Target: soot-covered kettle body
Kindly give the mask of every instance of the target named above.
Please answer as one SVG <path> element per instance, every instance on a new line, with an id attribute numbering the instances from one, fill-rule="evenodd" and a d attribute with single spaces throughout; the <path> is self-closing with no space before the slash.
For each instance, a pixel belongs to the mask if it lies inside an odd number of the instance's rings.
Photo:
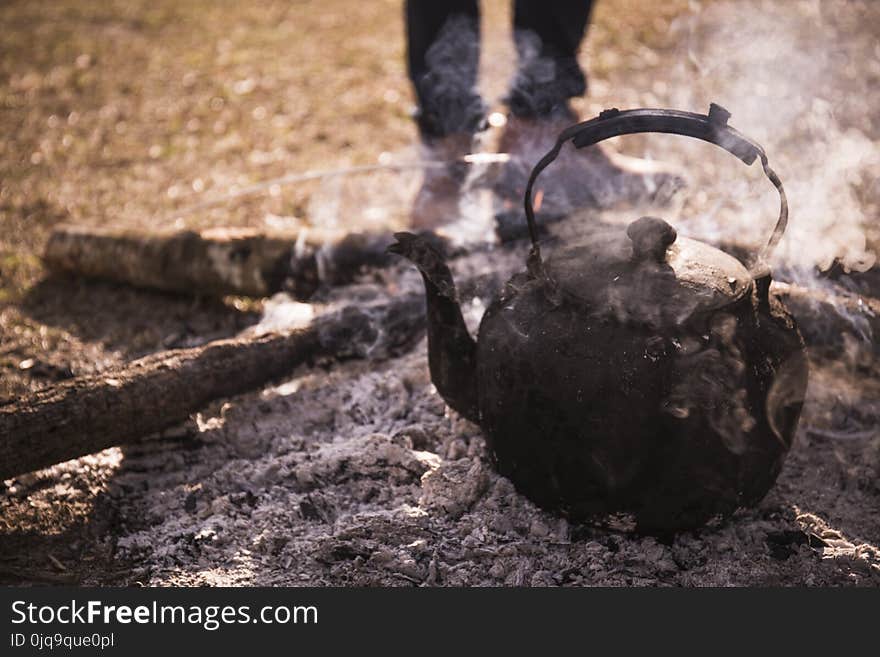
<path id="1" fill-rule="evenodd" d="M 770 271 L 764 263 L 785 229 L 788 211 L 784 191 L 762 148 L 726 124 L 729 114 L 714 104 L 707 115 L 667 110 L 610 110 L 562 132 L 553 149 L 534 167 L 526 192 L 525 207 L 532 245 L 525 272 L 515 275 L 486 310 L 474 342 L 463 320 L 450 271 L 438 251 L 422 238 L 402 232 L 389 250 L 410 259 L 422 272 L 427 298 L 429 362 L 433 383 L 449 405 L 482 427 L 498 471 L 537 504 L 577 520 L 624 513 L 644 532 L 665 532 L 694 527 L 760 501 L 778 476 L 795 432 L 808 381 L 804 345 L 792 318 L 770 291 Z M 769 242 L 749 266 L 705 243 L 682 237 L 662 219 L 643 217 L 624 227 L 590 231 L 586 239 L 559 249 L 545 262 L 541 254 L 532 203 L 533 182 L 568 140 L 583 148 L 615 135 L 660 131 L 690 136 L 718 145 L 751 165 L 757 158 L 781 197 L 781 213 Z"/>

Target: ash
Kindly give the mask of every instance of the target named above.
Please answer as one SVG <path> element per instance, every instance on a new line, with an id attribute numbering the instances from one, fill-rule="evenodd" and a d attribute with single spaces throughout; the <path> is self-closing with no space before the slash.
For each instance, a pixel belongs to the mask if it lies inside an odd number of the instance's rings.
<path id="1" fill-rule="evenodd" d="M 832 439 L 817 426 L 837 426 L 828 413 L 838 405 L 856 409 L 880 390 L 840 391 L 840 362 L 814 354 L 814 375 L 821 378 L 802 420 L 800 434 L 779 481 L 759 508 L 741 512 L 726 524 L 679 535 L 664 542 L 627 533 L 623 524 L 573 525 L 534 506 L 492 469 L 479 428 L 449 409 L 430 384 L 424 339 L 398 358 L 382 356 L 299 371 L 288 380 L 202 411 L 184 436 L 164 436 L 128 448 L 106 490 L 116 516 L 125 520 L 112 547 L 115 560 L 130 567 L 125 579 L 149 585 L 351 585 L 366 586 L 880 584 L 880 519 L 866 513 L 879 494 L 880 441 Z M 459 288 L 470 329 L 475 330 L 488 299 L 524 259 L 524 247 L 476 252 L 453 262 L 456 280 L 472 282 Z M 368 299 L 390 288 L 402 294 L 422 289 L 415 270 L 403 264 L 385 273 L 385 282 L 336 290 L 332 297 Z M 286 303 L 281 297 L 273 303 L 277 316 Z"/>
<path id="2" fill-rule="evenodd" d="M 575 525 L 535 507 L 492 469 L 479 428 L 448 409 L 429 381 L 425 339 L 404 353 L 383 349 L 361 351 L 369 358 L 303 368 L 284 381 L 203 409 L 190 424 L 134 445 L 111 450 L 16 479 L 6 493 L 7 518 L 18 508 L 47 509 L 59 504 L 93 504 L 88 528 L 92 543 L 79 546 L 102 559 L 76 583 L 163 585 L 549 586 L 615 585 L 880 585 L 880 519 L 874 511 L 880 488 L 880 437 L 876 432 L 880 386 L 876 359 L 859 345 L 832 356 L 813 350 L 810 391 L 796 441 L 778 482 L 758 508 L 741 511 L 726 523 L 663 540 L 633 535 L 612 518 L 601 525 Z M 477 252 L 453 263 L 461 297 L 471 331 L 476 328 L 487 300 L 511 271 L 522 267 L 525 247 Z M 422 286 L 413 268 L 403 265 L 374 280 L 336 291 L 325 301 L 331 309 L 339 299 L 371 300 L 389 292 L 408 295 Z M 268 306 L 267 321 L 289 316 L 300 322 L 302 307 L 279 296 Z M 29 581 L 40 581 L 40 574 L 30 570 Z M 68 552 L 56 551 L 69 564 Z"/>
<path id="3" fill-rule="evenodd" d="M 681 585 L 880 583 L 880 552 L 877 548 L 878 525 L 860 521 L 859 530 L 874 536 L 873 544 L 843 528 L 850 527 L 838 494 L 863 495 L 865 504 L 872 498 L 870 465 L 859 472 L 839 472 L 849 483 L 836 486 L 814 469 L 817 451 L 834 460 L 849 457 L 851 467 L 871 454 L 877 468 L 877 445 L 843 445 L 848 454 L 833 456 L 842 446 L 802 436 L 776 488 L 758 509 L 742 512 L 726 525 L 680 535 L 668 543 L 596 526 L 576 526 L 536 508 L 491 468 L 478 428 L 450 412 L 433 390 L 426 368 L 423 343 L 409 355 L 383 363 L 353 362 L 324 373 L 305 371 L 279 386 L 227 403 L 197 417 L 196 436 L 183 440 L 158 439 L 127 450 L 108 491 L 125 518 L 140 518 L 139 527 L 122 532 L 115 545 L 117 559 L 131 564 L 133 578 L 148 585 Z M 840 522 L 832 528 L 822 518 L 831 516 Z"/>

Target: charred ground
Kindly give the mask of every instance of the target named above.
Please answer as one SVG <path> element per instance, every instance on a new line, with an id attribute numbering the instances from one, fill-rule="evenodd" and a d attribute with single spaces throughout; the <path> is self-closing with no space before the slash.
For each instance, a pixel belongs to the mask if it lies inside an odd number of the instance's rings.
<path id="1" fill-rule="evenodd" d="M 331 371 L 301 371 L 286 384 L 214 405 L 173 436 L 105 452 L 6 483 L 0 502 L 0 581 L 12 583 L 193 584 L 877 584 L 880 577 L 878 374 L 875 345 L 854 344 L 830 358 L 814 352 L 813 403 L 777 486 L 761 505 L 721 527 L 679 536 L 668 544 L 593 527 L 575 527 L 537 510 L 490 470 L 477 428 L 447 412 L 428 382 L 423 346 L 393 363 L 349 363 Z M 308 168 L 374 162 L 380 151 L 399 153 L 413 144 L 399 2 L 332 2 L 184 3 L 5 3 L 0 12 L 0 107 L 4 136 L 0 154 L 0 399 L 160 350 L 231 335 L 258 320 L 260 301 L 191 299 L 45 276 L 38 257 L 49 231 L 58 222 L 160 226 L 254 225 L 295 229 L 310 222 L 334 189 L 313 182 L 188 213 L 175 211 L 230 188 Z M 820 172 L 845 169 L 854 154 L 872 165 L 830 182 L 808 205 L 831 221 L 828 232 L 851 242 L 854 224 L 878 252 L 876 158 L 862 156 L 879 141 L 880 9 L 874 3 L 660 2 L 653 0 L 600 1 L 584 54 L 592 89 L 579 108 L 588 117 L 607 106 L 668 106 L 703 111 L 713 100 L 734 111 L 733 123 L 788 156 L 779 171 L 805 199 Z M 746 52 L 724 26 L 743 22 L 789 49 L 802 49 L 811 66 L 792 69 L 788 86 L 750 77 L 767 53 Z M 505 3 L 489 2 L 484 66 L 490 92 L 500 93 L 511 68 Z M 681 214 L 702 215 L 724 204 L 701 183 L 722 177 L 709 158 Z M 874 429 L 855 441 L 820 429 L 843 422 Z M 624 145 L 632 153 L 666 156 L 643 139 Z M 843 148 L 821 148 L 831 130 Z M 357 227 L 361 218 L 352 214 L 339 220 Z"/>

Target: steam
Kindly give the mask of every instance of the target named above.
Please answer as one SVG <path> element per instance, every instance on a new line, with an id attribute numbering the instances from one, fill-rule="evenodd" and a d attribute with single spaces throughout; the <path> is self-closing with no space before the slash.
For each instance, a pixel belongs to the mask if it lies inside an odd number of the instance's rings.
<path id="1" fill-rule="evenodd" d="M 825 271 L 836 261 L 849 271 L 864 271 L 873 265 L 877 257 L 867 244 L 866 227 L 877 218 L 867 215 L 857 192 L 868 174 L 880 167 L 880 151 L 869 133 L 866 102 L 872 94 L 870 76 L 860 75 L 860 68 L 875 56 L 876 41 L 854 32 L 843 44 L 830 12 L 819 3 L 717 3 L 682 18 L 672 28 L 681 45 L 668 87 L 672 106 L 702 111 L 714 100 L 732 112 L 731 124 L 762 144 L 785 185 L 790 203 L 790 226 L 771 263 L 787 268 L 805 284 L 813 270 Z M 730 189 L 726 199 L 702 212 L 694 223 L 708 225 L 707 237 L 726 238 L 745 236 L 753 245 L 763 243 L 769 233 L 776 204 L 760 176 L 747 180 L 725 177 L 714 186 Z"/>
<path id="2" fill-rule="evenodd" d="M 835 284 L 817 275 L 838 262 L 849 271 L 864 271 L 876 261 L 866 235 L 873 218 L 864 200 L 866 181 L 880 166 L 880 156 L 859 101 L 870 96 L 869 81 L 845 76 L 847 67 L 858 62 L 861 41 L 840 44 L 809 4 L 764 5 L 719 3 L 682 18 L 674 27 L 678 43 L 675 53 L 663 53 L 669 63 L 662 98 L 637 97 L 641 82 L 620 71 L 619 87 L 626 96 L 602 104 L 621 107 L 658 106 L 705 112 L 713 100 L 733 112 L 731 124 L 763 145 L 786 186 L 791 206 L 790 226 L 771 263 L 777 275 L 809 287 L 829 287 Z M 674 205 L 655 211 L 683 233 L 717 244 L 734 243 L 756 249 L 766 242 L 776 218 L 778 199 L 757 165 L 747 169 L 728 154 L 691 140 L 650 136 L 644 139 L 656 164 L 639 164 L 655 176 L 610 176 L 608 164 L 621 163 L 609 148 L 609 160 L 570 152 L 543 174 L 544 212 L 567 212 L 584 205 L 604 211 L 634 197 L 652 201 L 662 198 Z M 709 346 L 682 344 L 681 379 L 667 400 L 666 412 L 680 418 L 704 411 L 712 428 L 732 454 L 743 454 L 761 413 L 751 406 L 746 383 L 747 359 L 738 348 L 731 320 L 719 315 Z M 309 220 L 323 228 L 360 230 L 404 228 L 423 174 L 418 170 L 322 180 L 309 208 Z M 864 437 L 878 413 L 857 385 L 865 376 L 861 351 L 873 338 L 850 309 L 837 310 L 862 329 L 862 341 L 847 341 L 847 352 L 834 371 L 814 371 L 803 423 L 807 433 L 821 429 L 826 437 Z M 471 242 L 485 239 L 486 188 L 498 182 L 492 169 L 469 164 L 460 202 L 441 232 Z M 776 436 L 786 440 L 791 407 L 800 404 L 803 378 L 799 363 L 790 360 L 781 367 L 763 409 Z M 533 165 L 547 151 L 558 131 L 555 126 L 522 147 L 519 158 L 505 164 L 502 182 L 513 209 L 520 212 L 524 183 Z M 512 268 L 502 249 L 490 253 L 475 251 L 454 263 L 458 283 L 468 274 L 522 268 L 522 253 L 511 255 Z M 359 354 L 371 357 L 391 352 L 380 329 L 384 322 L 367 311 L 348 340 Z M 382 274 L 387 285 L 376 294 L 421 293 L 417 272 L 403 268 Z M 493 292 L 488 286 L 460 294 L 470 329 L 474 331 Z M 662 162 L 678 163 L 690 173 L 689 186 L 676 195 L 662 193 L 663 182 L 676 180 L 662 169 Z M 269 305 L 265 325 L 294 321 L 312 312 L 310 308 Z M 578 223 L 628 221 L 648 212 L 625 207 L 617 213 L 595 211 L 579 219 Z M 409 161 L 420 155 L 410 151 L 381 154 L 379 162 Z M 632 308 L 619 303 L 620 312 L 636 318 L 657 307 L 646 304 Z M 565 158 L 580 162 L 572 179 L 560 174 L 573 163 Z M 456 58 L 439 58 L 454 76 Z M 845 77 L 850 94 L 841 100 L 839 83 Z M 867 408 L 864 418 L 853 411 Z M 520 331 L 515 339 L 531 339 Z"/>
<path id="3" fill-rule="evenodd" d="M 880 170 L 880 158 L 865 99 L 870 99 L 874 77 L 860 73 L 877 61 L 876 39 L 856 31 L 841 42 L 831 9 L 814 2 L 768 3 L 719 2 L 702 7 L 697 3 L 671 25 L 676 48 L 664 55 L 663 85 L 651 85 L 658 71 L 652 65 L 649 81 L 620 66 L 611 82 L 621 95 L 600 99 L 603 106 L 665 106 L 704 112 L 712 100 L 732 111 L 731 124 L 763 145 L 785 184 L 791 207 L 789 228 L 771 263 L 792 281 L 814 285 L 813 270 L 826 271 L 836 262 L 848 271 L 865 271 L 877 258 L 867 241 L 867 227 L 877 218 L 867 212 L 864 195 L 877 192 L 867 184 Z M 609 208 L 629 199 L 670 201 L 672 194 L 656 188 L 676 179 L 663 170 L 662 162 L 673 162 L 689 172 L 690 186 L 673 197 L 678 204 L 659 213 L 687 234 L 718 244 L 732 241 L 757 249 L 767 241 L 779 203 L 756 165 L 749 171 L 729 155 L 688 139 L 646 136 L 646 161 L 640 162 L 657 176 L 614 177 L 605 162 L 586 162 L 567 180 L 559 174 L 566 167 L 551 165 L 543 176 L 546 215 L 584 206 Z M 395 171 L 351 178 L 333 178 L 322 182 L 309 205 L 309 221 L 323 227 L 402 227 L 423 173 Z M 469 22 L 448 24 L 428 55 L 429 76 L 438 102 L 452 103 L 443 114 L 460 118 L 462 109 L 449 98 L 470 99 L 474 92 L 470 80 L 479 36 Z M 519 156 L 503 168 L 502 180 L 488 182 L 506 195 L 510 208 L 519 213 L 524 183 L 530 169 L 552 144 L 557 125 L 521 145 Z M 471 166 L 453 226 L 445 231 L 452 237 L 486 219 L 486 174 Z M 506 58 L 495 57 L 497 30 L 484 29 L 493 56 L 483 58 L 483 73 L 502 74 L 498 59 L 512 59 L 508 42 Z M 413 150 L 381 154 L 379 162 L 411 161 L 420 155 Z M 486 238 L 484 228 L 472 232 L 468 239 Z M 620 163 L 610 147 L 611 163 Z"/>
<path id="4" fill-rule="evenodd" d="M 834 3 L 804 2 L 714 3 L 678 19 L 671 30 L 679 46 L 661 104 L 702 112 L 712 100 L 732 111 L 730 124 L 762 144 L 786 188 L 790 205 L 789 228 L 770 261 L 776 276 L 816 290 L 832 304 L 822 310 L 835 312 L 852 325 L 851 335 L 844 336 L 842 352 L 835 363 L 814 362 L 803 425 L 810 436 L 818 430 L 836 438 L 862 435 L 864 427 L 876 422 L 877 413 L 859 414 L 870 399 L 864 389 L 867 356 L 873 361 L 874 337 L 857 303 L 833 303 L 850 292 L 823 274 L 835 264 L 848 272 L 863 272 L 877 263 L 870 232 L 877 225 L 878 187 L 870 185 L 880 171 L 880 152 L 872 103 L 879 68 L 876 31 L 843 25 L 843 20 L 869 20 L 870 4 L 847 4 L 847 12 L 837 12 Z M 743 171 L 743 166 L 722 153 L 707 153 L 707 146 L 689 142 L 653 152 L 656 157 L 683 156 L 697 165 L 689 188 L 671 220 L 681 232 L 718 244 L 734 242 L 755 249 L 767 242 L 778 204 L 769 185 L 757 171 Z M 787 373 L 782 371 L 768 399 L 768 413 L 772 421 L 788 396 Z"/>
<path id="5" fill-rule="evenodd" d="M 831 9 L 814 2 L 768 3 L 718 2 L 702 7 L 697 3 L 671 25 L 675 49 L 663 53 L 663 84 L 656 84 L 657 66 L 631 71 L 619 65 L 609 83 L 594 85 L 600 94 L 615 88 L 622 95 L 589 99 L 607 107 L 665 106 L 704 112 L 712 100 L 732 111 L 731 124 L 763 145 L 786 186 L 791 209 L 789 227 L 771 262 L 777 276 L 810 287 L 834 287 L 816 274 L 838 264 L 848 271 L 865 271 L 877 260 L 867 238 L 877 200 L 865 201 L 865 195 L 877 192 L 867 184 L 880 169 L 880 156 L 865 100 L 871 97 L 872 76 L 860 73 L 877 61 L 876 40 L 855 30 L 843 43 Z M 544 194 L 544 215 L 564 213 L 578 207 L 619 208 L 622 200 L 670 201 L 674 204 L 652 212 L 669 220 L 682 233 L 719 245 L 732 244 L 756 250 L 767 241 L 778 210 L 778 199 L 756 164 L 748 169 L 726 153 L 695 140 L 652 135 L 639 142 L 648 146 L 639 165 L 655 176 L 612 176 L 607 165 L 621 163 L 613 144 L 603 148 L 611 159 L 592 163 L 582 152 L 564 154 L 543 174 L 538 191 Z M 423 172 L 395 171 L 323 181 L 311 199 L 308 215 L 314 225 L 358 230 L 404 228 Z M 521 147 L 520 155 L 501 168 L 501 179 L 493 178 L 499 168 L 470 166 L 460 202 L 442 233 L 465 242 L 489 238 L 486 219 L 499 212 L 498 191 L 506 196 L 509 211 L 520 214 L 524 182 L 532 166 L 548 149 L 557 131 L 554 126 Z M 441 96 L 468 75 L 477 35 L 472 29 L 449 28 L 431 51 L 429 63 Z M 482 70 L 498 79 L 512 55 L 508 33 L 503 43 L 496 42 L 499 30 L 483 28 L 490 57 L 483 57 Z M 688 187 L 673 195 L 675 185 L 662 186 L 677 179 L 661 163 L 675 163 L 688 173 Z M 602 219 L 628 221 L 645 212 L 627 207 L 604 213 Z M 379 162 L 411 161 L 421 155 L 412 150 L 380 154 Z M 572 176 L 564 177 L 565 158 L 584 160 Z M 495 208 L 485 192 L 494 185 Z M 495 56 L 506 47 L 508 57 Z M 853 315 L 853 325 L 865 324 Z"/>
<path id="6" fill-rule="evenodd" d="M 454 13 L 446 22 L 425 55 L 425 71 L 416 73 L 415 85 L 422 107 L 421 124 L 432 134 L 474 133 L 484 119 L 485 107 L 476 87 L 480 45 L 479 27 L 475 18 Z"/>

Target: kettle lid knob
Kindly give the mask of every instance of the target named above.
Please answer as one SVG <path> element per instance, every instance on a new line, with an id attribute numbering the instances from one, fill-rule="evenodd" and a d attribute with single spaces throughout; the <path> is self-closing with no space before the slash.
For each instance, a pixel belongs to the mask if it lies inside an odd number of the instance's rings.
<path id="1" fill-rule="evenodd" d="M 672 226 L 662 219 L 656 217 L 644 216 L 630 223 L 625 232 L 632 242 L 633 258 L 639 260 L 651 259 L 660 262 L 664 261 L 667 248 L 674 243 L 677 237 L 677 232 Z"/>

